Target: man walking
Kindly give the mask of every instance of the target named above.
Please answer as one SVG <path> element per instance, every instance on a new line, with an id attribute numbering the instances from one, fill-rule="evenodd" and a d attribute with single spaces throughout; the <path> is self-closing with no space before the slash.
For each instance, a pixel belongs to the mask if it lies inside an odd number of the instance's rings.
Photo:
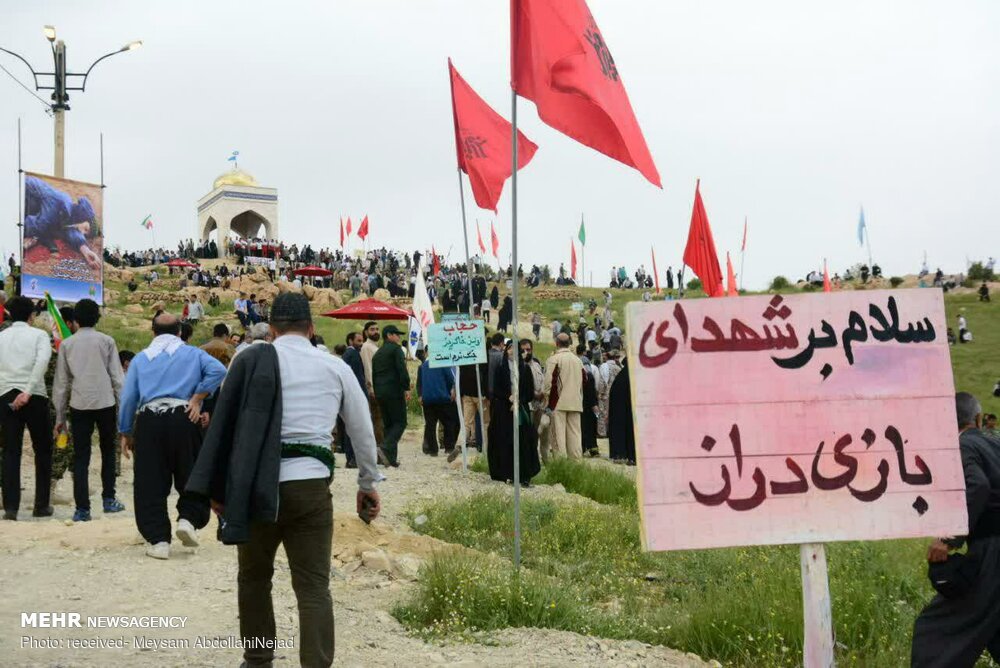
<path id="1" fill-rule="evenodd" d="M 270 666 L 274 660 L 275 622 L 271 593 L 275 554 L 283 544 L 298 606 L 300 636 L 298 640 L 300 665 L 312 668 L 331 666 L 334 658 L 334 620 L 329 582 L 333 531 L 333 511 L 329 486 L 333 471 L 331 436 L 337 416 L 341 417 L 354 444 L 359 469 L 357 510 L 369 522 L 380 513 L 380 499 L 375 486 L 380 477 L 376 464 L 376 447 L 365 396 L 350 368 L 342 360 L 311 347 L 310 340 L 314 333 L 308 300 L 302 294 L 284 293 L 276 297 L 270 318 L 275 337 L 273 346 L 253 346 L 238 357 L 222 390 L 206 440 L 188 484 L 188 491 L 210 498 L 221 516 L 220 538 L 224 544 L 238 544 L 238 595 L 239 621 L 246 666 Z"/>
<path id="2" fill-rule="evenodd" d="M 73 462 L 73 482 L 75 506 L 73 521 L 89 521 L 91 517 L 89 474 L 93 431 L 97 427 L 101 456 L 102 505 L 104 513 L 115 513 L 126 509 L 116 497 L 115 482 L 116 453 L 115 448 L 116 424 L 115 405 L 121 394 L 123 382 L 123 374 L 115 341 L 109 336 L 94 329 L 100 317 L 100 307 L 91 299 L 82 299 L 73 308 L 76 328 L 72 336 L 63 341 L 59 348 L 53 385 L 53 400 L 56 416 L 56 434 L 65 431 L 67 423 L 67 406 L 74 445 Z"/>
<path id="3" fill-rule="evenodd" d="M 146 554 L 157 559 L 169 559 L 171 526 L 166 503 L 172 481 L 180 496 L 177 503 L 178 518 L 176 535 L 186 547 L 198 546 L 196 530 L 205 526 L 210 518 L 208 505 L 184 491 L 201 442 L 202 402 L 219 387 L 226 374 L 225 367 L 203 350 L 185 345 L 179 337 L 180 323 L 174 315 L 163 313 L 153 319 L 153 342 L 130 363 L 122 393 L 119 420 L 123 453 L 127 456 L 134 450 L 134 510 L 138 529 L 148 544 Z"/>
<path id="4" fill-rule="evenodd" d="M 379 349 L 378 342 L 380 338 L 379 325 L 373 321 L 365 322 L 363 333 L 364 342 L 359 352 L 361 357 L 364 371 L 367 396 L 369 400 L 370 412 L 376 442 L 379 446 L 379 457 L 382 465 L 388 465 L 388 461 L 384 459 L 384 454 L 380 448 L 384 441 L 384 426 L 380 407 L 375 395 L 372 380 L 372 360 L 375 354 Z"/>
<path id="5" fill-rule="evenodd" d="M 431 368 L 429 360 L 429 349 L 427 349 L 428 357 L 418 369 L 416 385 L 416 390 L 422 406 L 425 420 L 424 439 L 425 453 L 435 457 L 438 456 L 439 448 L 437 436 L 438 422 L 442 424 L 444 432 L 444 450 L 451 452 L 455 447 L 459 429 L 458 417 L 455 405 L 455 375 L 453 367 L 445 367 Z"/>
<path id="6" fill-rule="evenodd" d="M 32 300 L 22 297 L 15 297 L 7 302 L 6 307 L 12 323 L 0 333 L 0 433 L 4 445 L 2 457 L 4 520 L 16 520 L 20 504 L 20 475 L 23 435 L 26 427 L 29 432 L 35 457 L 35 493 L 33 517 L 48 517 L 54 513 L 50 504 L 53 434 L 44 376 L 52 354 L 50 338 L 44 331 L 31 327 L 34 310 Z"/>
<path id="7" fill-rule="evenodd" d="M 364 339 L 360 332 L 350 332 L 345 338 L 346 348 L 342 358 L 351 370 L 357 380 L 362 393 L 367 397 L 364 367 L 360 353 Z M 350 437 L 340 420 L 339 425 L 343 435 L 343 447 L 346 459 L 346 468 L 357 468 L 356 459 Z"/>
<path id="8" fill-rule="evenodd" d="M 187 321 L 195 328 L 202 318 L 204 318 L 204 307 L 200 302 L 196 294 L 192 294 L 189 299 Z"/>
<path id="9" fill-rule="evenodd" d="M 378 402 L 384 426 L 384 443 L 381 448 L 384 458 L 390 466 L 398 467 L 398 443 L 404 432 L 407 424 L 407 403 L 410 398 L 410 379 L 406 368 L 405 354 L 399 343 L 403 334 L 395 325 L 389 325 L 382 330 L 385 337 L 383 345 L 372 358 L 372 384 L 374 393 Z"/>
<path id="10" fill-rule="evenodd" d="M 928 550 L 928 560 L 932 565 L 949 561 L 949 551 L 969 543 L 963 564 L 973 566 L 973 571 L 966 570 L 966 577 L 973 576 L 964 591 L 948 592 L 948 596 L 939 594 L 926 606 L 915 622 L 912 640 L 911 667 L 962 668 L 975 666 L 985 648 L 995 661 L 1000 659 L 1000 530 L 1000 450 L 995 442 L 980 431 L 982 411 L 979 401 L 971 394 L 962 392 L 955 395 L 959 434 L 959 444 L 964 473 L 969 532 L 967 537 L 936 539 Z"/>
<path id="11" fill-rule="evenodd" d="M 554 457 L 567 456 L 573 459 L 582 459 L 581 415 L 583 408 L 583 377 L 584 371 L 581 360 L 570 350 L 571 338 L 567 333 L 561 333 L 556 339 L 556 352 L 547 360 L 543 390 L 551 418 L 549 441 L 550 451 Z"/>

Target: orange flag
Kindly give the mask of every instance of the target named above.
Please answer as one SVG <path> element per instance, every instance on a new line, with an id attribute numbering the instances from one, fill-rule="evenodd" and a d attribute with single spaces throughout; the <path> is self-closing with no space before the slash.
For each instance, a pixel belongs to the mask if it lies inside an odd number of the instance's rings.
<path id="1" fill-rule="evenodd" d="M 830 278 L 828 273 L 826 259 L 824 259 L 823 289 L 824 292 L 831 292 L 832 288 Z"/>
<path id="2" fill-rule="evenodd" d="M 512 151 L 511 124 L 490 107 L 460 75 L 449 60 L 456 147 L 459 168 L 468 175 L 476 203 L 481 208 L 495 211 L 505 182 L 511 175 Z M 538 148 L 518 130 L 518 170 L 527 165 Z"/>
<path id="3" fill-rule="evenodd" d="M 577 257 L 575 251 L 575 244 L 571 241 L 571 276 L 575 282 L 577 273 Z"/>
<path id="4" fill-rule="evenodd" d="M 481 254 L 484 258 L 487 251 L 486 252 L 486 247 L 484 243 L 478 223 L 478 219 L 476 223 L 477 231 L 477 239 Z"/>
<path id="5" fill-rule="evenodd" d="M 708 219 L 700 193 L 700 179 L 696 185 L 695 197 L 687 243 L 683 257 L 684 264 L 690 267 L 699 278 L 708 297 L 719 297 L 724 295 L 721 271 Z"/>
<path id="6" fill-rule="evenodd" d="M 433 258 L 432 271 L 434 276 L 437 276 L 440 272 L 440 262 L 439 257 L 433 245 L 432 246 L 432 254 Z"/>
<path id="7" fill-rule="evenodd" d="M 495 258 L 498 259 L 498 251 L 500 244 L 493 222 L 491 222 L 491 237 L 492 253 Z"/>
<path id="8" fill-rule="evenodd" d="M 660 188 L 661 181 L 626 92 L 620 73 L 604 38 L 584 0 L 511 0 L 511 85 L 516 94 L 534 102 L 541 121 L 583 144 L 638 170 L 648 180 Z"/>
<path id="9" fill-rule="evenodd" d="M 357 235 L 364 241 L 369 233 L 369 224 L 368 217 L 369 216 L 365 215 L 360 225 L 359 224 Z"/>
<path id="10" fill-rule="evenodd" d="M 349 239 L 352 233 L 352 222 L 349 216 L 347 217 L 346 230 L 346 235 Z"/>
<path id="11" fill-rule="evenodd" d="M 729 252 L 727 250 L 727 296 L 738 296 L 738 292 L 735 275 Z"/>
<path id="12" fill-rule="evenodd" d="M 655 250 L 651 247 L 652 264 L 654 276 L 656 290 L 656 294 L 660 294 L 661 292 L 659 277 L 655 255 Z"/>

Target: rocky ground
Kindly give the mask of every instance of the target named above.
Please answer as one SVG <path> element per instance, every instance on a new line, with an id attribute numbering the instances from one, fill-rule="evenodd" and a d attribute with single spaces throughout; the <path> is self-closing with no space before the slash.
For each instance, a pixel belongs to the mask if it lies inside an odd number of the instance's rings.
<path id="1" fill-rule="evenodd" d="M 0 662 L 6 666 L 208 666 L 239 665 L 240 650 L 195 647 L 199 638 L 227 638 L 238 635 L 235 550 L 215 542 L 213 525 L 202 534 L 202 546 L 192 551 L 174 544 L 170 561 L 147 558 L 131 514 L 132 478 L 128 465 L 119 483 L 119 496 L 131 509 L 105 518 L 95 506 L 93 522 L 72 524 L 72 504 L 58 504 L 54 519 L 31 520 L 30 446 L 25 446 L 24 480 L 26 484 L 20 521 L 0 523 L 0 593 Z M 331 568 L 336 620 L 337 666 L 708 666 L 698 657 L 633 641 L 612 641 L 563 632 L 535 629 L 511 629 L 484 635 L 479 643 L 431 644 L 409 636 L 389 612 L 395 603 L 411 593 L 422 561 L 436 550 L 457 548 L 410 531 L 404 514 L 444 494 L 454 497 L 499 485 L 486 477 L 449 467 L 444 458 L 422 456 L 417 435 L 411 431 L 401 447 L 403 467 L 385 472 L 388 478 L 381 486 L 384 515 L 369 528 L 353 514 L 356 485 L 348 472 L 340 468 L 332 486 L 336 516 L 334 556 Z M 110 615 L 175 615 L 187 618 L 182 629 L 21 628 L 21 613 L 34 611 L 79 612 L 84 617 Z M 279 550 L 274 581 L 274 604 L 279 638 L 296 639 L 297 614 L 284 553 Z M 124 648 L 70 649 L 70 639 L 123 639 Z M 297 649 L 281 651 L 276 665 L 298 665 Z M 554 487 L 539 486 L 524 490 L 525 495 L 556 495 L 566 493 Z M 164 644 L 182 639 L 190 643 L 189 649 L 171 649 Z M 161 642 L 160 648 L 140 647 L 136 637 Z M 69 497 L 68 475 L 59 486 L 59 496 Z M 100 490 L 95 474 L 90 489 Z M 48 641 L 57 647 L 36 647 Z"/>

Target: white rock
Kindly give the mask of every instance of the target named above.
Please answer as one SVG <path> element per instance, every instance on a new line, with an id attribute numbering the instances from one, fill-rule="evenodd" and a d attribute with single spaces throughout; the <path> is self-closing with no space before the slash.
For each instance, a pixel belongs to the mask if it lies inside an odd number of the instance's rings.
<path id="1" fill-rule="evenodd" d="M 379 549 L 364 551 L 361 555 L 363 565 L 370 570 L 378 571 L 387 573 L 391 571 L 392 567 L 390 560 L 384 551 Z"/>

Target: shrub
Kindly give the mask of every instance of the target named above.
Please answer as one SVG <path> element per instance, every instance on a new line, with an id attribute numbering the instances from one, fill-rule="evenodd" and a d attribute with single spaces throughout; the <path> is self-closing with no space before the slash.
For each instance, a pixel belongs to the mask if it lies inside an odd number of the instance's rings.
<path id="1" fill-rule="evenodd" d="M 786 277 L 780 275 L 775 277 L 772 281 L 770 285 L 770 290 L 780 290 L 789 288 L 791 285 L 789 281 Z"/>
<path id="2" fill-rule="evenodd" d="M 995 280 L 995 275 L 992 269 L 984 266 L 982 262 L 975 262 L 970 265 L 967 273 L 968 279 L 975 281 L 991 281 Z"/>
<path id="3" fill-rule="evenodd" d="M 603 504 L 624 506 L 630 508 L 637 508 L 636 486 L 632 479 L 604 465 L 593 465 L 581 460 L 574 460 L 566 458 L 557 458 L 545 465 L 539 475 L 531 481 L 536 484 L 562 484 L 566 491 L 586 497 Z"/>
<path id="4" fill-rule="evenodd" d="M 892 288 L 896 288 L 900 286 L 904 281 L 902 277 L 894 276 L 889 279 Z"/>
<path id="5" fill-rule="evenodd" d="M 700 279 L 695 278 L 687 282 L 687 290 L 698 290 L 702 289 L 702 283 Z"/>

